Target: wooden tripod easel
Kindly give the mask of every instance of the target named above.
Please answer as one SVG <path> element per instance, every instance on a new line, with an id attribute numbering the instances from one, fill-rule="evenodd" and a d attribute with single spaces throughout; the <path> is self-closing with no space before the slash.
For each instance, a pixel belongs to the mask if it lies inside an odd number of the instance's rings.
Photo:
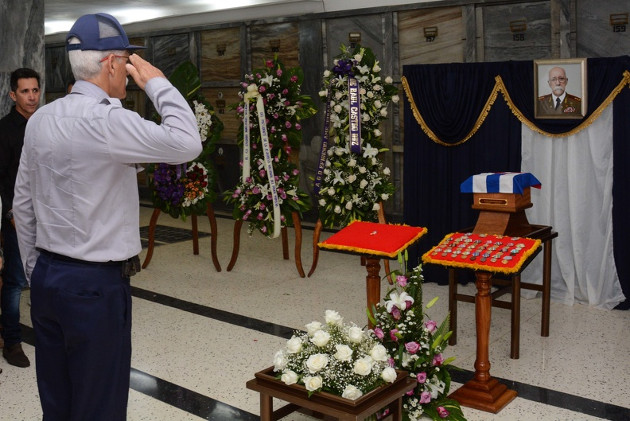
<path id="1" fill-rule="evenodd" d="M 302 266 L 301 257 L 302 230 L 301 225 L 301 220 L 298 212 L 292 212 L 292 217 L 295 229 L 295 264 L 301 278 L 306 277 Z M 233 249 L 231 258 L 226 271 L 231 271 L 236 263 L 238 257 L 240 246 L 240 234 L 243 223 L 243 220 L 239 219 L 235 221 L 233 239 Z M 283 254 L 283 259 L 289 260 L 287 227 L 282 227 L 281 231 Z"/>
<path id="2" fill-rule="evenodd" d="M 217 229 L 216 220 L 212 204 L 208 203 L 206 211 L 210 224 L 211 230 L 211 253 L 213 263 L 217 272 L 221 272 L 221 267 L 217 257 Z M 162 210 L 155 208 L 150 219 L 148 245 L 147 254 L 142 265 L 143 269 L 147 267 L 152 259 L 157 221 Z M 199 255 L 197 214 L 192 214 L 191 217 L 193 240 L 193 255 Z"/>

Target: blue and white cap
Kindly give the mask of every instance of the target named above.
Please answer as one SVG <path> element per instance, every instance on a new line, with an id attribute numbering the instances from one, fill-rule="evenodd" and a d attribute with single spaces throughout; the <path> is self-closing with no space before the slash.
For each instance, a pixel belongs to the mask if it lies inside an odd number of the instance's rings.
<path id="1" fill-rule="evenodd" d="M 86 14 L 77 19 L 66 38 L 66 47 L 67 51 L 76 50 L 95 50 L 99 51 L 120 50 L 133 50 L 146 48 L 143 46 L 131 45 L 125 32 L 120 23 L 111 15 L 104 13 L 99 13 L 95 14 Z M 68 41 L 75 36 L 81 42 L 70 44 Z"/>

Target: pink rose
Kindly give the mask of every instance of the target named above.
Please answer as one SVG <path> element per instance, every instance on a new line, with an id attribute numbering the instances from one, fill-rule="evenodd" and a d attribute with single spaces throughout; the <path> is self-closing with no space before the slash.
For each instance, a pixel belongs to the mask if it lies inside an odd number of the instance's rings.
<path id="1" fill-rule="evenodd" d="M 401 316 L 400 309 L 399 311 L 398 307 L 394 306 L 392 309 L 391 314 L 392 316 L 395 320 L 399 320 Z"/>
<path id="2" fill-rule="evenodd" d="M 438 406 L 437 409 L 438 415 L 442 418 L 447 418 L 450 414 L 450 413 L 447 409 L 442 406 Z"/>
<path id="3" fill-rule="evenodd" d="M 381 340 L 384 338 L 384 333 L 381 328 L 376 328 L 373 330 L 376 337 Z"/>
<path id="4" fill-rule="evenodd" d="M 441 353 L 434 356 L 432 363 L 433 366 L 439 366 L 443 364 L 444 359 Z"/>
<path id="5" fill-rule="evenodd" d="M 397 282 L 399 286 L 404 287 L 407 285 L 407 281 L 408 279 L 406 276 L 402 275 L 398 275 L 396 278 L 396 282 Z"/>
<path id="6" fill-rule="evenodd" d="M 296 75 L 294 75 L 289 79 L 293 82 L 297 82 L 298 78 Z"/>
<path id="7" fill-rule="evenodd" d="M 266 60 L 265 65 L 266 63 L 266 67 L 270 68 L 273 67 L 273 60 Z"/>
<path id="8" fill-rule="evenodd" d="M 405 347 L 408 352 L 412 354 L 413 354 L 417 353 L 420 348 L 420 346 L 417 342 L 413 341 L 405 344 Z"/>
<path id="9" fill-rule="evenodd" d="M 421 404 L 428 403 L 431 401 L 431 395 L 430 393 L 425 391 L 426 392 L 422 392 L 420 399 L 420 402 Z"/>
<path id="10" fill-rule="evenodd" d="M 431 333 L 434 333 L 437 329 L 437 324 L 436 322 L 432 320 L 428 320 L 425 324 L 426 329 Z"/>
<path id="11" fill-rule="evenodd" d="M 393 329 L 389 331 L 391 340 L 396 342 L 398 341 L 398 337 L 395 335 L 399 332 L 398 329 Z"/>
<path id="12" fill-rule="evenodd" d="M 281 69 L 277 69 L 276 74 L 278 74 L 276 75 L 280 77 L 282 75 L 282 71 Z"/>
<path id="13" fill-rule="evenodd" d="M 426 372 L 420 372 L 422 373 L 418 373 L 418 374 L 416 377 L 418 383 L 420 384 L 424 384 L 426 380 L 427 376 Z"/>

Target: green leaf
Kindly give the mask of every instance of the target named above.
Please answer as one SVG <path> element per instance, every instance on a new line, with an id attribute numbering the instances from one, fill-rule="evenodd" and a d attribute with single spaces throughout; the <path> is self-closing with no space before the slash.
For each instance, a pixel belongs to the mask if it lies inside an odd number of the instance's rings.
<path id="1" fill-rule="evenodd" d="M 201 81 L 199 77 L 199 73 L 197 67 L 192 62 L 188 61 L 181 64 L 175 69 L 169 78 L 169 80 L 179 91 L 186 99 L 190 99 L 191 96 L 201 88 Z"/>

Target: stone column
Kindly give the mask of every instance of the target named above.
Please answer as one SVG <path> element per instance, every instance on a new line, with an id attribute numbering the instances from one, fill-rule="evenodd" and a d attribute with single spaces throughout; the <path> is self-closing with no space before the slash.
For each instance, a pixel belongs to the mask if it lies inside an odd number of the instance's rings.
<path id="1" fill-rule="evenodd" d="M 28 67 L 37 71 L 41 77 L 42 102 L 44 98 L 45 79 L 45 61 L 44 48 L 45 44 L 44 33 L 44 0 L 22 0 L 18 1 L 4 1 L 0 3 L 0 118 L 8 113 L 13 103 L 9 96 L 10 86 L 10 75 L 13 70 L 22 67 Z"/>

